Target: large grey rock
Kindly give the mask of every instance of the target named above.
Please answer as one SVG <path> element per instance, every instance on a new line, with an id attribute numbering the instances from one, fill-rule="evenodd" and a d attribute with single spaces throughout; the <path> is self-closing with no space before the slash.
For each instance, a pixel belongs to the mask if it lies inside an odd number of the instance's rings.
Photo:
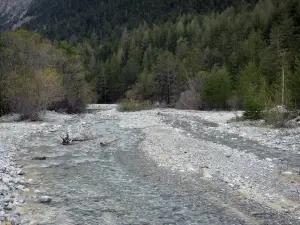
<path id="1" fill-rule="evenodd" d="M 41 203 L 50 203 L 52 200 L 53 199 L 49 196 L 41 196 L 38 201 Z"/>

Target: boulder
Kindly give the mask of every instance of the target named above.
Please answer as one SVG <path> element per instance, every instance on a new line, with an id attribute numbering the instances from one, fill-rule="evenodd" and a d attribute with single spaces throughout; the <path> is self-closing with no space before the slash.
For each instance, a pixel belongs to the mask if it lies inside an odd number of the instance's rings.
<path id="1" fill-rule="evenodd" d="M 41 203 L 51 203 L 52 199 L 50 196 L 41 196 L 38 201 Z"/>

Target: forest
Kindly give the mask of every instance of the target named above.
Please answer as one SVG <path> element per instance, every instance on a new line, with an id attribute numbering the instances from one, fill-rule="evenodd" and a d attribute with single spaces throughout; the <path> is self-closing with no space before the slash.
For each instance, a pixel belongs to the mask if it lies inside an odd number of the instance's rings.
<path id="1" fill-rule="evenodd" d="M 300 4 L 299 0 L 221 1 L 191 0 L 187 1 L 171 0 L 161 2 L 151 1 L 118 0 L 110 1 L 52 1 L 51 6 L 42 0 L 28 11 L 28 15 L 39 15 L 19 30 L 2 33 L 0 40 L 0 83 L 1 87 L 0 104 L 2 112 L 17 112 L 31 117 L 32 113 L 26 113 L 35 109 L 34 115 L 45 109 L 61 109 L 71 112 L 78 112 L 86 102 L 114 103 L 124 99 L 136 102 L 159 102 L 171 107 L 205 110 L 219 109 L 231 110 L 244 109 L 249 112 L 249 118 L 259 118 L 262 110 L 279 105 L 285 105 L 292 109 L 300 109 Z"/>

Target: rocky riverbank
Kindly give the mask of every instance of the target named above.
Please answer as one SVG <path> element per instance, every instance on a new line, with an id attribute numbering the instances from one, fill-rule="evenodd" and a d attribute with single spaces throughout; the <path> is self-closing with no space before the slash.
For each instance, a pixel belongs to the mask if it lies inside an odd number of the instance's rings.
<path id="1" fill-rule="evenodd" d="M 121 125 L 125 127 L 143 128 L 146 137 L 139 147 L 160 166 L 179 172 L 197 174 L 204 179 L 219 182 L 230 188 L 243 199 L 247 201 L 253 200 L 281 213 L 285 213 L 289 216 L 300 219 L 299 187 L 300 181 L 299 153 L 300 149 L 299 139 L 300 135 L 300 128 L 286 129 L 278 129 L 262 126 L 254 126 L 249 122 L 230 122 L 236 115 L 230 112 L 212 112 L 180 111 L 169 109 L 154 111 L 135 112 L 122 116 Z M 127 125 L 126 120 L 135 121 Z"/>
<path id="2" fill-rule="evenodd" d="M 0 123 L 0 183 L 0 224 L 5 221 L 9 221 L 13 224 L 20 224 L 20 213 L 15 211 L 16 207 L 20 206 L 25 201 L 19 196 L 19 192 L 24 190 L 26 181 L 22 177 L 24 173 L 19 166 L 14 163 L 14 154 L 16 150 L 11 143 L 14 137 L 10 137 L 6 135 L 4 128 L 3 130 Z"/>
<path id="3" fill-rule="evenodd" d="M 132 173 L 126 174 L 120 173 L 129 165 L 140 166 L 138 160 L 122 159 L 125 163 L 116 168 L 116 158 L 125 156 L 127 152 L 134 155 L 141 152 L 146 161 L 154 161 L 156 165 L 171 174 L 180 174 L 191 183 L 196 182 L 195 191 L 199 188 L 210 196 L 204 206 L 212 204 L 219 208 L 220 198 L 224 198 L 221 202 L 231 201 L 235 211 L 231 216 L 239 218 L 246 223 L 237 222 L 236 224 L 252 224 L 252 221 L 262 221 L 266 224 L 300 224 L 299 186 L 300 182 L 299 172 L 300 128 L 286 129 L 277 129 L 261 126 L 255 126 L 248 122 L 229 122 L 236 114 L 229 112 L 213 112 L 181 111 L 170 109 L 158 109 L 146 111 L 126 113 L 119 112 L 116 105 L 93 105 L 88 107 L 89 114 L 78 116 L 47 112 L 42 122 L 29 123 L 25 122 L 14 122 L 15 117 L 4 117 L 0 119 L 0 220 L 8 219 L 14 224 L 47 224 L 56 215 L 56 222 L 69 221 L 65 224 L 72 224 L 72 219 L 63 215 L 51 205 L 52 196 L 55 204 L 61 204 L 60 207 L 68 208 L 67 203 L 72 200 L 75 204 L 78 196 L 73 196 L 73 191 L 84 197 L 90 195 L 98 196 L 98 188 L 94 190 L 95 183 L 107 191 L 102 200 L 96 201 L 106 205 L 107 192 L 111 192 L 110 182 L 115 182 L 120 189 L 112 196 L 122 194 L 123 189 L 132 195 L 131 190 L 141 189 L 125 177 L 132 177 Z M 60 145 L 60 135 L 69 129 L 74 136 L 79 126 L 81 132 L 94 136 L 92 140 L 69 147 Z M 102 148 L 99 142 L 120 137 L 118 142 L 108 147 Z M 32 160 L 36 156 L 45 156 L 47 160 L 39 162 Z M 82 192 L 82 182 L 92 182 L 92 186 L 84 185 L 86 191 Z M 212 194 L 205 185 L 217 188 Z M 138 149 L 129 146 L 138 141 Z M 83 215 L 86 209 L 81 208 L 77 213 Z M 86 166 L 93 175 L 84 173 Z M 160 182 L 156 185 L 168 186 L 168 183 Z M 98 221 L 99 216 L 94 216 L 91 221 Z M 217 217 L 216 209 L 212 209 L 212 214 Z M 107 215 L 106 208 L 101 206 L 105 213 L 101 216 Z M 194 216 L 187 220 L 192 221 L 198 217 Z M 77 178 L 77 172 L 85 174 Z M 119 214 L 113 220 L 122 219 Z M 147 182 L 143 188 L 150 188 Z M 78 182 L 78 186 L 73 186 L 73 182 Z M 144 206 L 145 201 L 137 203 Z M 114 158 L 111 154 L 121 155 Z M 35 177 L 33 173 L 43 175 Z M 82 200 L 79 204 L 88 204 Z M 157 191 L 150 190 L 151 195 Z M 31 210 L 29 214 L 24 208 Z M 18 163 L 13 162 L 18 157 Z M 210 197 L 217 195 L 217 199 Z M 142 189 L 140 194 L 145 195 Z M 92 200 L 91 206 L 96 203 Z M 42 214 L 46 211 L 52 213 Z"/>
<path id="4" fill-rule="evenodd" d="M 56 131 L 60 126 L 51 124 L 51 121 L 56 120 L 59 122 L 69 116 L 60 115 L 56 113 L 49 112 L 44 117 L 44 121 L 35 123 L 29 122 L 17 122 L 18 118 L 18 115 L 3 116 L 0 120 L 0 222 L 9 222 L 13 225 L 19 224 L 28 225 L 29 221 L 28 220 L 22 221 L 22 210 L 20 210 L 23 205 L 27 203 L 24 193 L 31 191 L 28 187 L 33 185 L 37 185 L 39 181 L 37 181 L 27 178 L 25 173 L 22 169 L 23 165 L 15 163 L 15 157 L 26 144 L 30 143 L 30 137 L 35 134 L 39 134 Z M 38 198 L 33 201 L 39 201 L 39 198 Z"/>

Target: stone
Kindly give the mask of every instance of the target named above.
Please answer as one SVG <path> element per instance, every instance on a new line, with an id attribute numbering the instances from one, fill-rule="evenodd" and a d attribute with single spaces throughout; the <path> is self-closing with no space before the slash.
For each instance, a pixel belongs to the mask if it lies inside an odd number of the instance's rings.
<path id="1" fill-rule="evenodd" d="M 3 177 L 2 180 L 5 184 L 8 184 L 10 181 L 10 179 L 6 177 Z"/>
<path id="2" fill-rule="evenodd" d="M 10 202 L 10 197 L 8 196 L 2 200 L 4 201 L 3 202 L 7 203 Z"/>
<path id="3" fill-rule="evenodd" d="M 37 157 L 33 157 L 32 160 L 45 160 L 48 158 L 44 156 L 35 156 Z"/>
<path id="4" fill-rule="evenodd" d="M 49 196 L 42 196 L 39 198 L 39 202 L 42 203 L 50 203 L 52 200 L 53 199 Z"/>
<path id="5" fill-rule="evenodd" d="M 231 153 L 225 153 L 225 157 L 229 158 L 233 155 Z"/>
<path id="6" fill-rule="evenodd" d="M 12 210 L 13 206 L 10 202 L 9 204 L 4 207 L 5 210 Z"/>
<path id="7" fill-rule="evenodd" d="M 19 185 L 18 184 L 17 189 L 22 190 L 24 189 L 24 186 L 23 185 Z"/>
<path id="8" fill-rule="evenodd" d="M 214 177 L 210 174 L 208 169 L 204 168 L 203 169 L 203 177 L 209 179 L 213 178 Z"/>
<path id="9" fill-rule="evenodd" d="M 18 219 L 15 217 L 9 217 L 8 220 L 10 223 L 8 224 L 14 225 L 18 225 L 19 223 Z"/>
<path id="10" fill-rule="evenodd" d="M 285 171 L 280 174 L 287 175 L 293 175 L 294 173 L 290 171 Z"/>
<path id="11" fill-rule="evenodd" d="M 21 176 L 26 174 L 25 173 L 25 172 L 20 169 L 21 170 L 18 170 L 17 174 Z"/>
<path id="12" fill-rule="evenodd" d="M 225 183 L 230 183 L 230 179 L 228 177 L 224 177 L 223 180 Z"/>
<path id="13" fill-rule="evenodd" d="M 0 211 L 0 217 L 4 217 L 5 216 L 5 212 L 4 211 Z"/>

